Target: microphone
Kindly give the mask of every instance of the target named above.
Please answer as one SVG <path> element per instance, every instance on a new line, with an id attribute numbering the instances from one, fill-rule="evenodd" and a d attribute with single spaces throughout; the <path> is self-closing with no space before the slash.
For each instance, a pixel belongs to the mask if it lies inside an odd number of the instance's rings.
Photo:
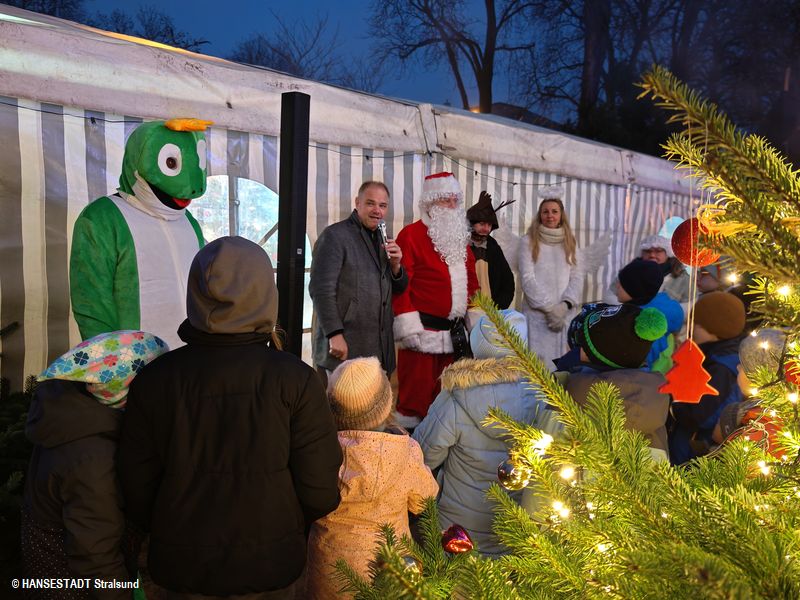
<path id="1" fill-rule="evenodd" d="M 381 238 L 382 244 L 385 246 L 387 243 L 388 237 L 387 233 L 387 229 L 385 221 L 382 218 L 379 222 L 377 227 Z"/>

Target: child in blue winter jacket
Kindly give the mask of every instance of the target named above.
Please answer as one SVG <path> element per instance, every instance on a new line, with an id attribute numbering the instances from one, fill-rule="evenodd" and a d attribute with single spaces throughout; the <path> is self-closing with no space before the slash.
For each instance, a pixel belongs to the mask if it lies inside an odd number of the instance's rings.
<path id="1" fill-rule="evenodd" d="M 552 414 L 519 371 L 512 368 L 509 355 L 513 352 L 500 344 L 497 331 L 484 315 L 470 333 L 470 342 L 474 358 L 459 360 L 445 369 L 442 375 L 442 390 L 431 406 L 426 417 L 415 430 L 413 436 L 422 448 L 426 463 L 432 470 L 441 467 L 439 477 L 441 489 L 439 510 L 442 529 L 456 522 L 469 531 L 478 551 L 489 556 L 499 555 L 507 551 L 499 542 L 492 530 L 493 508 L 485 497 L 486 490 L 497 478 L 497 466 L 509 457 L 503 431 L 483 426 L 482 422 L 490 407 L 499 407 L 518 421 L 538 426 Z M 512 310 L 500 311 L 523 340 L 527 340 L 527 322 L 522 314 Z M 512 497 L 519 501 L 522 492 L 512 492 Z"/>

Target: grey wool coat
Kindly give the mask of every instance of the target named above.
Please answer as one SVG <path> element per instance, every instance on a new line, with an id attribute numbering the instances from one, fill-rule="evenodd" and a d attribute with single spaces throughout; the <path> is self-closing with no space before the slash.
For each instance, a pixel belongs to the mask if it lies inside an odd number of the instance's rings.
<path id="1" fill-rule="evenodd" d="M 398 276 L 393 278 L 386 253 L 382 250 L 377 255 L 368 231 L 363 227 L 355 209 L 349 218 L 329 226 L 323 231 L 314 246 L 309 287 L 316 315 L 316 325 L 314 333 L 314 363 L 332 371 L 342 362 L 329 354 L 328 338 L 337 331 L 343 332 L 348 348 L 348 358 L 377 356 L 388 375 L 395 370 L 395 351 L 392 327 L 393 323 L 392 294 L 402 292 L 408 284 L 408 276 L 402 268 Z"/>

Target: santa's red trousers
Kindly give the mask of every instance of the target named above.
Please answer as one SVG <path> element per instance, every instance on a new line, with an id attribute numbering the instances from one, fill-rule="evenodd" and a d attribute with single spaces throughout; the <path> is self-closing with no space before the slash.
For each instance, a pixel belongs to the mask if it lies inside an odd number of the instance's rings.
<path id="1" fill-rule="evenodd" d="M 415 416 L 421 419 L 427 415 L 428 409 L 441 389 L 440 377 L 443 370 L 453 362 L 453 354 L 428 354 L 400 348 L 397 361 L 398 395 L 397 410 L 404 416 Z"/>

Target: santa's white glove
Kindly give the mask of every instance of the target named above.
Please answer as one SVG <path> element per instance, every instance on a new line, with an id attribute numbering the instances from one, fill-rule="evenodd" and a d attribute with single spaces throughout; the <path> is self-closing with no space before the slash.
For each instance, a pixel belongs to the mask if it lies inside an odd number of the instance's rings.
<path id="1" fill-rule="evenodd" d="M 411 350 L 416 351 L 420 351 L 421 345 L 420 341 L 421 335 L 419 334 L 412 334 L 400 340 L 400 344 L 402 348 Z"/>
<path id="2" fill-rule="evenodd" d="M 564 327 L 567 314 L 569 310 L 566 303 L 563 301 L 545 308 L 546 323 L 549 329 L 553 331 L 561 331 Z"/>

